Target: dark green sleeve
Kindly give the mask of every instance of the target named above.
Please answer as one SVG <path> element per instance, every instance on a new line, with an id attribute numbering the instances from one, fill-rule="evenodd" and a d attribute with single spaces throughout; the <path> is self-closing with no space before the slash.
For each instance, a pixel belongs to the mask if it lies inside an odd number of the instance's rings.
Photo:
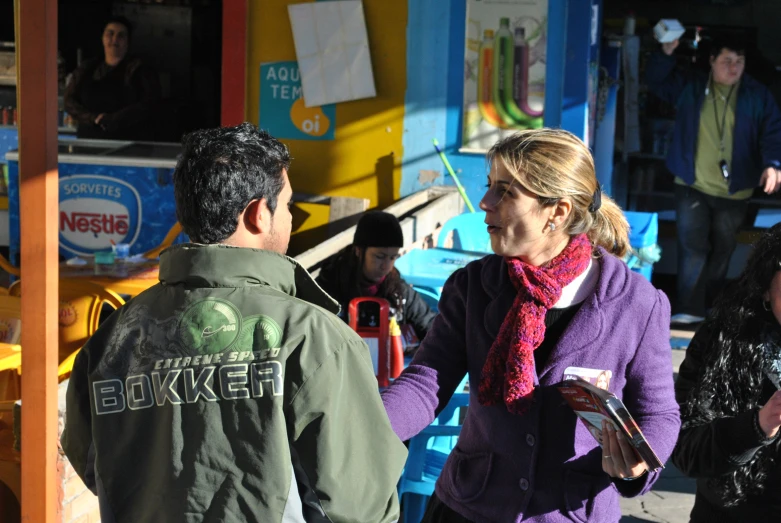
<path id="1" fill-rule="evenodd" d="M 64 451 L 74 469 L 89 488 L 94 490 L 94 472 L 92 468 L 93 462 L 91 458 L 92 436 L 91 405 L 90 400 L 88 374 L 88 352 L 86 348 L 81 350 L 75 359 L 68 385 L 66 397 L 66 405 L 65 426 L 61 438 L 61 443 Z"/>
<path id="2" fill-rule="evenodd" d="M 393 431 L 381 401 L 367 346 L 359 339 L 346 342 L 326 360 L 312 376 L 306 380 L 292 400 L 286 415 L 294 452 L 299 461 L 298 467 L 307 477 L 297 479 L 309 487 L 307 494 L 314 494 L 328 518 L 332 522 L 353 521 L 385 523 L 397 521 L 399 517 L 399 506 L 396 487 L 406 460 L 407 451 Z"/>

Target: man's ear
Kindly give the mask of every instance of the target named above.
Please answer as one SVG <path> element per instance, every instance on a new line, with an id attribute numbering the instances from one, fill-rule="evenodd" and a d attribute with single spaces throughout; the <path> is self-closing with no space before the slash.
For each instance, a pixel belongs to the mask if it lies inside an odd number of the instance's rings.
<path id="1" fill-rule="evenodd" d="M 243 217 L 245 228 L 253 234 L 267 234 L 271 231 L 272 215 L 267 205 L 267 201 L 264 197 L 260 199 L 252 200 L 243 211 Z"/>

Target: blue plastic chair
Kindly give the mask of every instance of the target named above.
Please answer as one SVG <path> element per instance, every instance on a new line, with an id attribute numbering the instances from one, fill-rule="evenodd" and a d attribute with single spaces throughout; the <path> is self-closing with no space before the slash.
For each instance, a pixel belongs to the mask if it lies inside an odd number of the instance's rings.
<path id="1" fill-rule="evenodd" d="M 443 225 L 438 237 L 437 242 L 437 247 L 444 247 L 449 235 L 452 233 L 453 239 L 452 249 L 490 254 L 493 253 L 490 242 L 490 237 L 487 231 L 487 227 L 484 221 L 486 216 L 486 212 L 477 212 L 473 213 L 465 213 L 454 217 L 449 220 Z"/>
<path id="2" fill-rule="evenodd" d="M 657 244 L 658 238 L 658 213 L 623 211 L 630 227 L 629 238 L 632 251 L 625 259 L 630 269 L 643 275 L 647 280 L 651 281 L 654 263 L 659 260 L 661 254 Z"/>
<path id="3" fill-rule="evenodd" d="M 407 523 L 420 523 L 424 514 L 427 503 L 434 491 L 435 484 L 453 447 L 462 428 L 460 421 L 460 409 L 469 405 L 469 392 L 456 392 L 447 405 L 433 423 L 410 440 L 408 458 L 398 487 L 399 497 L 403 499 L 403 520 Z M 464 380 L 459 388 L 463 391 Z"/>
<path id="4" fill-rule="evenodd" d="M 438 302 L 441 297 L 440 293 L 436 290 L 427 287 L 417 286 L 412 285 L 413 288 L 429 307 L 433 312 L 438 312 Z"/>

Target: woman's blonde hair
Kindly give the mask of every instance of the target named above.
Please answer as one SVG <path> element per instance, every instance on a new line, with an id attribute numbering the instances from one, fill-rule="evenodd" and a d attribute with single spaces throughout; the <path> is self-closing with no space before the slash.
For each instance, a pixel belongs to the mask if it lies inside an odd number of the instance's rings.
<path id="1" fill-rule="evenodd" d="M 629 225 L 622 211 L 610 197 L 600 193 L 592 156 L 586 145 L 572 133 L 559 129 L 545 128 L 521 131 L 499 141 L 488 151 L 487 158 L 490 164 L 497 161 L 502 163 L 520 186 L 537 196 L 542 205 L 551 205 L 566 197 L 572 202 L 572 210 L 563 229 L 571 236 L 585 233 L 595 246 L 600 246 L 616 256 L 623 257 L 630 248 L 628 235 Z"/>

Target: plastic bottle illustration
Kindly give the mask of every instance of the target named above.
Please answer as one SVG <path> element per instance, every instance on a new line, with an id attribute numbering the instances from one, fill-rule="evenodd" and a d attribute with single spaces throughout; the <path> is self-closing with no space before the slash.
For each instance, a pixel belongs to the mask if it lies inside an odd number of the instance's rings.
<path id="1" fill-rule="evenodd" d="M 478 60 L 477 97 L 478 107 L 481 115 L 486 122 L 496 127 L 506 128 L 507 126 L 498 113 L 494 104 L 494 91 L 493 87 L 494 77 L 493 71 L 494 63 L 494 31 L 489 29 L 484 31 L 484 37 L 480 47 Z"/>
<path id="2" fill-rule="evenodd" d="M 510 30 L 509 18 L 500 18 L 500 28 L 496 35 L 494 45 L 495 51 L 494 70 L 494 77 L 496 84 L 494 90 L 494 100 L 497 111 L 505 122 L 510 126 L 517 127 L 537 128 L 542 126 L 542 118 L 537 114 L 531 115 L 524 112 L 517 102 L 514 93 L 516 72 L 516 38 Z M 522 97 L 524 106 L 531 110 L 526 99 L 528 92 L 528 48 L 522 28 L 520 33 L 516 32 L 521 42 L 518 59 L 526 65 L 522 68 L 519 62 L 518 75 L 524 77 L 526 95 Z"/>
<path id="3" fill-rule="evenodd" d="M 525 30 L 522 28 L 515 28 L 514 52 L 513 55 L 514 60 L 513 77 L 513 99 L 515 103 L 524 114 L 529 117 L 535 118 L 542 117 L 543 111 L 539 110 L 535 110 L 530 106 L 528 101 L 529 91 L 529 49 L 525 37 Z"/>
<path id="4" fill-rule="evenodd" d="M 506 102 L 511 99 L 514 42 L 512 33 L 509 27 L 509 18 L 500 18 L 500 28 L 496 33 L 494 42 L 493 87 L 493 92 L 494 104 L 498 113 L 504 122 L 509 126 L 515 126 L 522 123 L 518 121 L 509 113 Z M 508 85 L 511 90 L 508 92 Z"/>

